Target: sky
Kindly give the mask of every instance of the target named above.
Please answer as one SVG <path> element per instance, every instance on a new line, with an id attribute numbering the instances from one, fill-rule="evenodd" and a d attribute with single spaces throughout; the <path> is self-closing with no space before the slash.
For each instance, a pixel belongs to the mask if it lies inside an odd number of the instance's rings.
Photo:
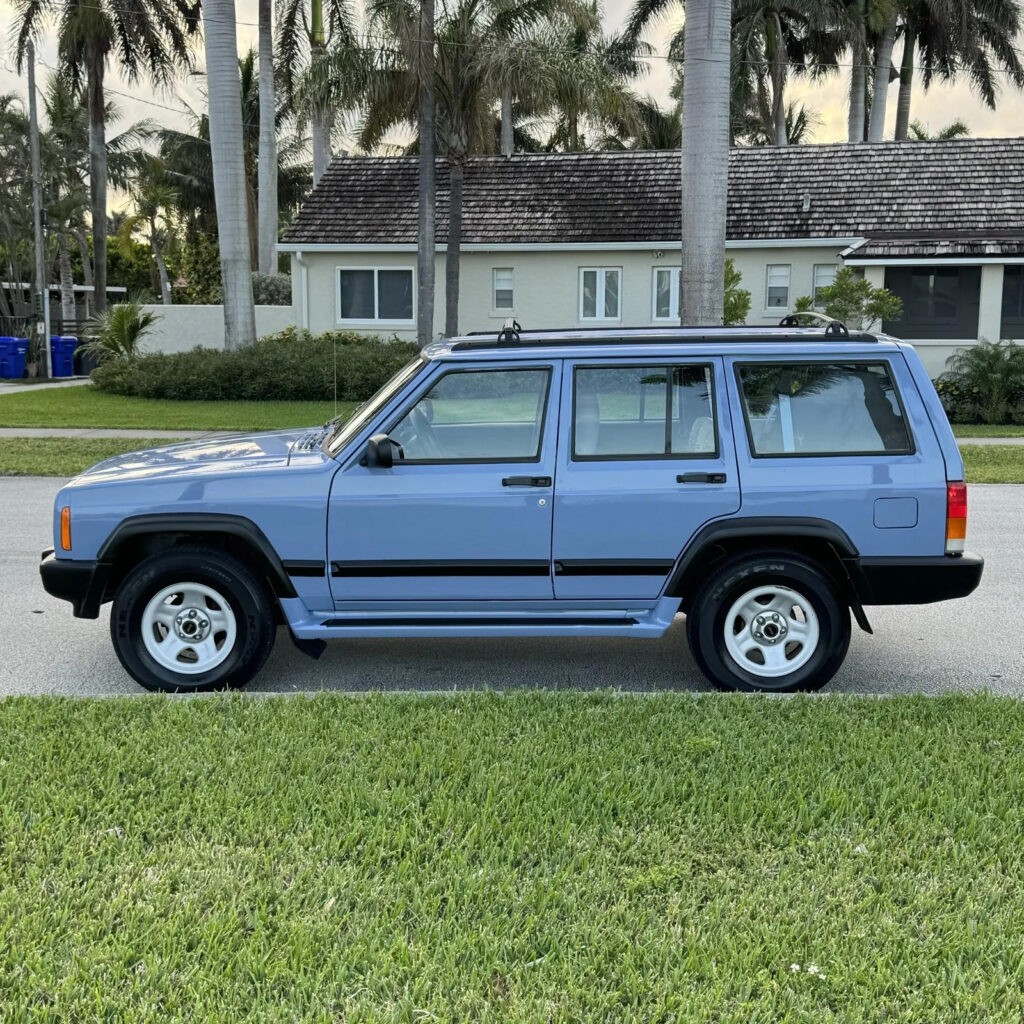
<path id="1" fill-rule="evenodd" d="M 1024 95 L 1011 88 L 1003 88 L 997 110 L 991 111 L 964 82 L 953 85 L 934 84 L 926 94 L 916 80 L 912 116 L 934 131 L 960 117 L 968 124 L 972 136 L 1024 136 Z M 200 74 L 179 81 L 172 92 L 154 90 L 151 85 L 125 83 L 113 68 L 107 79 L 110 98 L 119 105 L 125 124 L 149 117 L 172 127 L 187 127 L 189 110 L 202 110 L 204 101 Z M 841 69 L 837 75 L 818 83 L 790 82 L 786 97 L 804 104 L 814 119 L 812 143 L 845 140 L 848 69 Z M 26 80 L 15 73 L 11 35 L 15 20 L 12 0 L 0 0 L 0 94 L 11 92 L 27 95 Z M 667 60 L 653 59 L 648 62 L 650 72 L 636 84 L 637 90 L 667 105 L 671 76 Z M 236 0 L 239 50 L 243 52 L 256 44 L 257 0 Z M 682 23 L 681 4 L 649 33 L 648 40 L 659 54 L 666 54 L 668 39 Z M 52 28 L 39 45 L 38 85 L 56 62 L 56 47 Z M 605 0 L 605 25 L 610 31 L 619 28 L 627 17 L 632 0 Z M 886 132 L 891 138 L 895 117 L 897 86 L 890 87 Z M 900 62 L 899 43 L 893 59 Z"/>

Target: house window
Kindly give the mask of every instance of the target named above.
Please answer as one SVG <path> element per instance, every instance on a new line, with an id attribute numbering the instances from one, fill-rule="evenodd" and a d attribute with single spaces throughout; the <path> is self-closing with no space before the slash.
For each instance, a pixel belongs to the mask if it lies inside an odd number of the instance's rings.
<path id="1" fill-rule="evenodd" d="M 343 321 L 410 323 L 414 321 L 413 304 L 413 268 L 338 268 L 338 320 Z"/>
<path id="2" fill-rule="evenodd" d="M 1010 339 L 1024 339 L 1024 266 L 1005 266 L 1004 270 L 1002 300 L 1002 316 L 1000 337 Z"/>
<path id="3" fill-rule="evenodd" d="M 790 304 L 789 296 L 790 292 L 791 266 L 787 264 L 783 265 L 772 265 L 767 266 L 766 308 L 770 310 L 779 310 L 788 309 Z"/>
<path id="4" fill-rule="evenodd" d="M 656 267 L 653 272 L 653 307 L 652 318 L 656 321 L 679 321 L 679 267 Z"/>
<path id="5" fill-rule="evenodd" d="M 621 268 L 585 268 L 580 268 L 580 320 L 616 320 L 620 319 Z"/>
<path id="6" fill-rule="evenodd" d="M 933 266 L 911 267 L 886 267 L 884 286 L 902 300 L 903 308 L 899 321 L 885 321 L 882 330 L 909 339 L 972 339 L 977 337 L 980 300 L 980 267 Z"/>
<path id="7" fill-rule="evenodd" d="M 836 264 L 817 264 L 813 266 L 812 289 L 812 305 L 817 308 L 823 308 L 825 304 L 820 295 L 821 289 L 832 286 L 835 281 L 837 268 Z"/>
<path id="8" fill-rule="evenodd" d="M 514 273 L 513 268 L 494 268 L 492 273 L 493 281 L 492 309 L 497 312 L 511 312 L 514 307 Z"/>

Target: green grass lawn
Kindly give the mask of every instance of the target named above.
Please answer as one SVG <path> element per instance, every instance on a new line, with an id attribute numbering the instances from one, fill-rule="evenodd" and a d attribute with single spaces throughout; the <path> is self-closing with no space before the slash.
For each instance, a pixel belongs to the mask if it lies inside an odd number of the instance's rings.
<path id="1" fill-rule="evenodd" d="M 961 444 L 960 448 L 965 464 L 966 478 L 969 483 L 1024 483 L 1024 445 L 979 445 Z"/>
<path id="2" fill-rule="evenodd" d="M 0 1017 L 14 1021 L 495 1022 L 850 1022 L 1018 1022 L 1024 1018 L 1024 885 L 1024 703 L 987 697 L 791 699 L 594 696 L 530 693 L 500 696 L 168 700 L 11 699 L 0 703 Z"/>
<path id="3" fill-rule="evenodd" d="M 169 444 L 166 439 L 111 439 L 21 438 L 0 438 L 0 476 L 25 475 L 66 477 L 75 475 L 104 459 L 127 452 Z"/>
<path id="4" fill-rule="evenodd" d="M 959 438 L 984 437 L 1015 437 L 1024 436 L 1024 425 L 970 425 L 954 424 L 953 428 L 954 434 Z"/>
<path id="5" fill-rule="evenodd" d="M 330 402 L 188 402 L 132 398 L 101 393 L 90 386 L 42 390 L 20 394 L 0 394 L 0 427 L 58 427 L 203 430 L 260 430 L 320 424 L 334 416 L 334 404 Z M 338 412 L 347 415 L 356 403 L 340 402 Z"/>

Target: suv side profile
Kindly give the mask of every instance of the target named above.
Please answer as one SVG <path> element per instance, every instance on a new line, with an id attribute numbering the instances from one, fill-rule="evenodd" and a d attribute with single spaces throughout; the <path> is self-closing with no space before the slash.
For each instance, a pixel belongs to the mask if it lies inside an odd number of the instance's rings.
<path id="1" fill-rule="evenodd" d="M 355 637 L 662 636 L 682 612 L 692 653 L 706 677 L 720 689 L 785 692 L 821 688 L 844 662 L 853 620 L 870 633 L 865 607 L 964 598 L 980 583 L 984 560 L 965 552 L 966 492 L 962 459 L 937 396 L 914 348 L 885 335 L 850 334 L 834 322 L 825 327 L 518 332 L 456 338 L 429 346 L 348 419 L 316 428 L 179 444 L 108 459 L 66 484 L 54 502 L 54 549 L 44 553 L 40 574 L 48 592 L 71 602 L 76 616 L 95 618 L 108 600 L 113 647 L 126 670 L 146 688 L 176 692 L 243 686 L 263 667 L 281 623 L 301 650 L 318 657 L 326 640 Z"/>

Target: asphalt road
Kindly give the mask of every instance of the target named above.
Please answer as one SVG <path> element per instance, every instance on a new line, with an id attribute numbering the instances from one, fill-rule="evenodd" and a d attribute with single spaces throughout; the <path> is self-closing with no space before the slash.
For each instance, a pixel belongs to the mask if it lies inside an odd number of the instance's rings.
<path id="1" fill-rule="evenodd" d="M 335 642 L 317 663 L 298 653 L 281 629 L 273 656 L 250 689 L 259 691 L 511 688 L 523 687 L 694 691 L 708 689 L 690 657 L 681 620 L 660 640 L 585 639 L 447 640 L 354 640 Z M 1024 695 L 1024 486 L 976 485 L 970 489 L 969 547 L 987 557 L 986 572 L 979 590 L 968 599 L 929 606 L 869 609 L 874 637 L 855 630 L 848 659 L 828 690 L 882 694 L 979 690 Z M 3 477 L 0 481 L 0 695 L 45 693 L 71 695 L 101 695 L 143 692 L 120 667 L 110 645 L 106 607 L 99 620 L 75 620 L 69 606 L 46 595 L 37 576 L 39 552 L 50 544 L 51 504 L 61 480 Z"/>

